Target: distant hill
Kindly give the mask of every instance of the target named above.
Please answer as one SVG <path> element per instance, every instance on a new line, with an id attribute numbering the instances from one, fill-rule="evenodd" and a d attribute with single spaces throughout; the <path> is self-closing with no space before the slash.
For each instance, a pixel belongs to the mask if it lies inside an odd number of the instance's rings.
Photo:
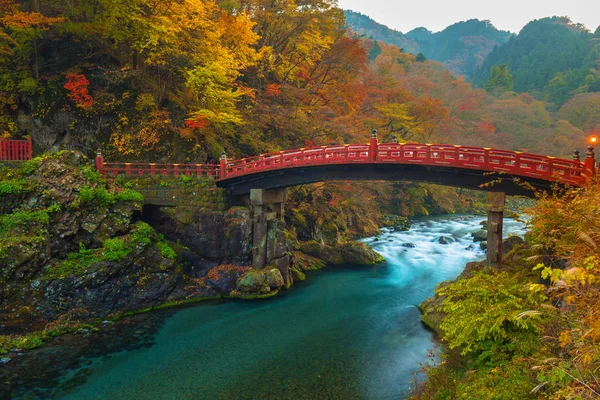
<path id="1" fill-rule="evenodd" d="M 505 44 L 493 50 L 478 71 L 473 76 L 474 83 L 482 87 L 488 79 L 491 68 L 495 65 L 506 64 L 513 78 L 515 91 L 536 93 L 559 105 L 575 94 L 591 91 L 600 91 L 600 77 L 596 69 L 600 58 L 600 28 L 593 33 L 580 24 L 574 23 L 567 17 L 552 17 L 533 21 L 526 25 L 517 36 L 512 38 Z"/>
<path id="2" fill-rule="evenodd" d="M 513 35 L 509 32 L 497 30 L 489 21 L 482 21 L 474 19 L 454 24 L 440 32 L 434 33 L 424 28 L 417 28 L 405 34 L 378 23 L 367 16 L 353 11 L 346 10 L 345 14 L 348 25 L 359 34 L 390 44 L 396 45 L 413 54 L 422 53 L 425 57 L 444 63 L 455 75 L 464 75 L 469 77 L 479 69 L 490 52 L 497 46 L 506 43 Z"/>

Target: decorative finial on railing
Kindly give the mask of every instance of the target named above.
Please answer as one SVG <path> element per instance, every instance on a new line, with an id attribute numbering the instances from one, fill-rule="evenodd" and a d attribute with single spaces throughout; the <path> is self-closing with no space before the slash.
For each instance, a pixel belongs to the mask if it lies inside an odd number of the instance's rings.
<path id="1" fill-rule="evenodd" d="M 595 156 L 594 151 L 594 147 L 592 146 L 588 146 L 586 156 L 586 158 L 594 158 Z"/>
<path id="2" fill-rule="evenodd" d="M 227 156 L 225 150 L 223 150 L 221 154 L 220 159 L 227 159 Z"/>
<path id="3" fill-rule="evenodd" d="M 590 145 L 587 150 L 586 157 L 584 161 L 584 169 L 586 169 L 587 170 L 590 177 L 594 177 L 596 174 L 595 156 L 594 151 L 594 147 Z"/>
<path id="4" fill-rule="evenodd" d="M 96 153 L 95 164 L 96 169 L 100 172 L 101 175 L 104 175 L 104 169 L 105 171 L 104 164 L 104 159 L 100 148 L 98 148 Z"/>
<path id="5" fill-rule="evenodd" d="M 579 161 L 579 162 L 581 161 L 580 156 L 580 152 L 579 150 L 575 150 L 573 153 L 573 160 L 575 161 Z"/>
<path id="6" fill-rule="evenodd" d="M 396 143 L 396 144 L 398 143 L 398 139 L 397 135 L 393 135 L 392 138 L 392 143 Z"/>
<path id="7" fill-rule="evenodd" d="M 371 139 L 372 138 L 377 138 L 377 129 L 372 129 Z"/>

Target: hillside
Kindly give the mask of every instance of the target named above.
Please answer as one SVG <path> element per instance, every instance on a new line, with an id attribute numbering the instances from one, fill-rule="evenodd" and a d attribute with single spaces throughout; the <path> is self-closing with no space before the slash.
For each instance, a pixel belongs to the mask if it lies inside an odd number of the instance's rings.
<path id="1" fill-rule="evenodd" d="M 573 23 L 568 17 L 553 17 L 533 21 L 526 25 L 517 36 L 512 38 L 504 45 L 494 49 L 473 77 L 474 84 L 482 87 L 488 79 L 492 67 L 499 64 L 506 64 L 514 81 L 514 91 L 519 92 L 530 92 L 538 97 L 552 102 L 559 106 L 576 94 L 600 91 L 600 74 L 595 69 L 600 58 L 600 31 L 592 33 L 579 24 Z"/>
<path id="2" fill-rule="evenodd" d="M 359 34 L 390 44 L 394 44 L 408 52 L 414 54 L 422 53 L 426 58 L 444 63 L 455 75 L 471 76 L 483 63 L 487 56 L 495 47 L 508 41 L 511 36 L 509 32 L 497 30 L 489 21 L 482 21 L 475 19 L 456 23 L 439 32 L 434 33 L 424 28 L 417 28 L 405 34 L 378 23 L 365 15 L 351 11 L 345 10 L 346 19 L 349 26 Z"/>

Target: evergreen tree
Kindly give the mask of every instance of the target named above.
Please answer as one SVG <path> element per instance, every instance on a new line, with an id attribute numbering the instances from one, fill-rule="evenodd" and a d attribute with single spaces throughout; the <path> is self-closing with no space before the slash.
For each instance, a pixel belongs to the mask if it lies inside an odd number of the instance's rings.
<path id="1" fill-rule="evenodd" d="M 508 91 L 512 91 L 514 87 L 514 83 L 512 75 L 509 72 L 508 66 L 505 64 L 499 64 L 492 67 L 489 78 L 484 87 L 487 92 L 492 94 L 499 95 Z"/>
<path id="2" fill-rule="evenodd" d="M 370 51 L 369 50 L 368 59 L 369 61 L 373 61 L 376 59 L 379 54 L 381 54 L 382 50 L 377 40 L 373 40 L 373 45 Z"/>

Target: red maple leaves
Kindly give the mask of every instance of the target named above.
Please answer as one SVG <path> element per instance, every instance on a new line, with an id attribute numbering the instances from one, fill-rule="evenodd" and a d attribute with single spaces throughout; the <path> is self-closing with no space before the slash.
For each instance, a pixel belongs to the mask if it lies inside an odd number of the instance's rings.
<path id="1" fill-rule="evenodd" d="M 94 105 L 94 101 L 88 91 L 88 87 L 90 83 L 88 79 L 82 74 L 74 73 L 70 73 L 66 75 L 67 81 L 63 87 L 69 91 L 69 97 L 75 102 L 77 106 L 84 109 L 88 109 Z"/>

